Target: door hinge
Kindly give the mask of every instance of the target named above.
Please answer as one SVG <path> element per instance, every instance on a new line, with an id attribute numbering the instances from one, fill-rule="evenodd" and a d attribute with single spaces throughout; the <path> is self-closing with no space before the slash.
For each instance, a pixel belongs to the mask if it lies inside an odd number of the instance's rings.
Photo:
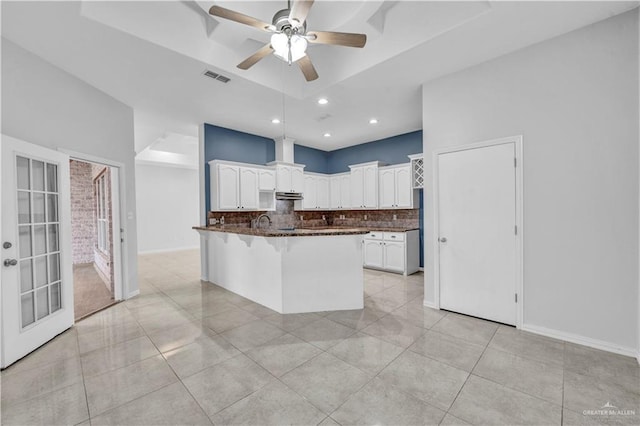
<path id="1" fill-rule="evenodd" d="M 517 158 L 514 158 L 514 167 L 517 167 Z"/>
<path id="2" fill-rule="evenodd" d="M 519 294 L 515 293 L 515 303 L 518 303 L 518 295 Z"/>
<path id="3" fill-rule="evenodd" d="M 516 224 L 514 227 L 514 231 L 515 235 L 518 235 L 518 229 Z"/>
<path id="4" fill-rule="evenodd" d="M 122 227 L 120 230 L 120 237 L 121 243 L 124 242 L 124 230 Z"/>

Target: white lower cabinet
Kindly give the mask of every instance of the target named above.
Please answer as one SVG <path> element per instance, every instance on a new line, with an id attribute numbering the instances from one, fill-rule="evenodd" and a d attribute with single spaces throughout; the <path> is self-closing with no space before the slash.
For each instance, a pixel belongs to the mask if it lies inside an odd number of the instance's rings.
<path id="1" fill-rule="evenodd" d="M 408 275 L 419 271 L 419 230 L 413 230 L 404 232 L 377 232 L 373 231 L 366 235 L 363 240 L 363 263 L 365 267 L 379 269 Z"/>
<path id="2" fill-rule="evenodd" d="M 384 264 L 384 260 L 383 245 L 381 240 L 376 240 L 364 239 L 364 247 L 363 251 L 364 261 L 364 266 L 368 267 L 377 268 L 383 268 Z"/>

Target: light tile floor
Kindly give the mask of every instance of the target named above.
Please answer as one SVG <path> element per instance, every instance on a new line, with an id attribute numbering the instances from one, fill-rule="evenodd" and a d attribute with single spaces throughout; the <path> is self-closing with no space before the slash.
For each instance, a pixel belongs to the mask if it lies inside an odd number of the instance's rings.
<path id="1" fill-rule="evenodd" d="M 76 321 L 77 321 L 97 311 L 115 303 L 111 293 L 96 270 L 93 263 L 89 264 L 81 264 L 73 266 L 74 283 L 74 312 Z"/>
<path id="2" fill-rule="evenodd" d="M 254 425 L 447 424 L 539 424 L 640 424 L 640 370 L 634 359 L 521 332 L 507 326 L 422 307 L 422 273 L 407 277 L 365 270 L 365 309 L 358 311 L 281 315 L 199 279 L 199 253 L 192 251 L 139 257 L 141 295 L 89 317 L 21 361 L 2 372 L 2 424 L 121 424 L 247 424 Z M 587 410 L 597 410 L 607 403 L 619 407 L 620 415 L 582 415 Z"/>

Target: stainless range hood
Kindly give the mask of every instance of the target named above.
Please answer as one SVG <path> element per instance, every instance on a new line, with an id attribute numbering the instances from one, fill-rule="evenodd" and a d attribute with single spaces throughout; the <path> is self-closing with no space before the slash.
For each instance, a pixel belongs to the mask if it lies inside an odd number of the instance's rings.
<path id="1" fill-rule="evenodd" d="M 302 193 L 290 192 L 276 192 L 275 196 L 276 200 L 303 200 L 303 195 Z"/>

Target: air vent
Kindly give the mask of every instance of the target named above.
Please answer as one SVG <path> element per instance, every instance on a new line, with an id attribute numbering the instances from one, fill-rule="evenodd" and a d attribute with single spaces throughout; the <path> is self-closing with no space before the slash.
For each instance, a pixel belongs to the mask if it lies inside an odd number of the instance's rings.
<path id="1" fill-rule="evenodd" d="M 206 70 L 203 74 L 206 76 L 224 83 L 228 83 L 231 79 L 227 77 L 214 72 L 209 70 Z"/>

